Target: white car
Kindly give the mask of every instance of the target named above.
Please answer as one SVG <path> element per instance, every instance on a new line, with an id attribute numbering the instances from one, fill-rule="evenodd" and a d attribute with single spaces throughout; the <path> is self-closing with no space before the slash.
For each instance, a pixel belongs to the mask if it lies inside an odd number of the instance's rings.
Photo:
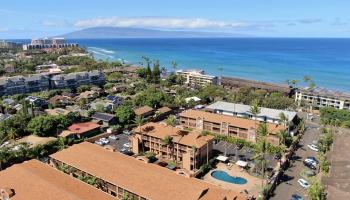
<path id="1" fill-rule="evenodd" d="M 95 141 L 95 144 L 102 146 L 104 144 L 100 141 Z"/>
<path id="2" fill-rule="evenodd" d="M 310 185 L 305 179 L 300 179 L 297 181 L 299 184 L 299 185 L 306 189 L 311 186 Z"/>
<path id="3" fill-rule="evenodd" d="M 118 140 L 119 138 L 115 135 L 111 135 L 107 138 L 114 140 Z"/>
<path id="4" fill-rule="evenodd" d="M 109 140 L 105 138 L 101 138 L 98 140 L 104 144 L 104 145 L 109 143 Z"/>
<path id="5" fill-rule="evenodd" d="M 130 148 L 130 146 L 131 148 L 130 143 L 126 143 L 122 145 L 126 148 Z"/>
<path id="6" fill-rule="evenodd" d="M 306 146 L 309 146 L 307 147 L 314 151 L 318 151 L 318 147 L 314 144 L 310 144 Z"/>

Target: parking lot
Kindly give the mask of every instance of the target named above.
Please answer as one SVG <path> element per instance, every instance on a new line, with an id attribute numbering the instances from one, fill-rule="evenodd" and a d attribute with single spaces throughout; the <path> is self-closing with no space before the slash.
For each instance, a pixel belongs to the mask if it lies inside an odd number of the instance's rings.
<path id="1" fill-rule="evenodd" d="M 293 157 L 291 165 L 284 174 L 281 179 L 281 183 L 277 187 L 274 195 L 271 199 L 275 200 L 286 199 L 290 199 L 293 194 L 297 194 L 301 196 L 305 199 L 308 199 L 307 194 L 307 190 L 301 187 L 297 181 L 301 178 L 300 173 L 304 170 L 308 168 L 304 166 L 303 162 L 307 157 L 312 156 L 316 157 L 316 152 L 308 148 L 307 145 L 318 139 L 321 131 L 317 123 L 312 123 L 308 122 L 306 125 L 307 129 L 304 134 L 304 135 L 299 144 L 299 146 Z"/>
<path id="2" fill-rule="evenodd" d="M 108 139 L 108 144 L 100 145 L 101 146 L 102 146 L 108 145 L 113 147 L 117 150 L 115 151 L 124 152 L 128 150 L 130 150 L 123 144 L 129 143 L 129 137 L 130 135 L 123 133 L 120 134 L 116 134 L 116 139 L 112 139 L 111 137 L 106 137 L 107 141 Z M 99 141 L 98 139 L 97 141 Z M 98 143 L 97 145 L 99 145 Z"/>

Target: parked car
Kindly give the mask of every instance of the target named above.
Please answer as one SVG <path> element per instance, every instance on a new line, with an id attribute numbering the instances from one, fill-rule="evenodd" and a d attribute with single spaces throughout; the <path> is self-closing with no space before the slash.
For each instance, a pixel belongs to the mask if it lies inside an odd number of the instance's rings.
<path id="1" fill-rule="evenodd" d="M 310 144 L 306 146 L 309 146 L 307 147 L 314 151 L 318 151 L 318 147 L 314 144 Z"/>
<path id="2" fill-rule="evenodd" d="M 109 143 L 110 141 L 108 139 L 104 138 L 100 138 L 99 141 L 102 142 L 103 145 L 105 145 Z"/>
<path id="3" fill-rule="evenodd" d="M 293 194 L 291 198 L 291 200 L 304 200 L 304 198 L 298 194 Z"/>
<path id="4" fill-rule="evenodd" d="M 104 144 L 100 141 L 95 141 L 94 143 L 101 146 Z"/>
<path id="5" fill-rule="evenodd" d="M 304 160 L 304 162 L 314 165 L 316 168 L 317 164 L 314 160 L 310 159 L 309 160 L 308 158 Z"/>
<path id="6" fill-rule="evenodd" d="M 118 140 L 119 138 L 115 135 L 110 135 L 108 138 L 112 140 Z"/>
<path id="7" fill-rule="evenodd" d="M 159 162 L 156 164 L 162 167 L 166 167 L 168 164 L 169 163 L 163 162 Z"/>
<path id="8" fill-rule="evenodd" d="M 308 163 L 310 162 L 303 161 L 303 164 L 307 167 L 313 170 L 316 170 L 316 166 L 312 165 L 314 164 Z"/>
<path id="9" fill-rule="evenodd" d="M 122 145 L 124 146 L 122 147 L 128 148 L 132 147 L 130 145 L 130 143 L 126 143 Z"/>
<path id="10" fill-rule="evenodd" d="M 130 135 L 132 134 L 132 132 L 128 130 L 123 130 L 123 134 Z"/>
<path id="11" fill-rule="evenodd" d="M 312 160 L 318 164 L 319 164 L 319 161 L 314 157 L 311 156 L 306 158 Z"/>
<path id="12" fill-rule="evenodd" d="M 309 185 L 311 184 L 307 183 L 309 182 L 304 179 L 300 179 L 296 182 L 298 182 L 300 186 L 306 189 L 311 186 Z"/>

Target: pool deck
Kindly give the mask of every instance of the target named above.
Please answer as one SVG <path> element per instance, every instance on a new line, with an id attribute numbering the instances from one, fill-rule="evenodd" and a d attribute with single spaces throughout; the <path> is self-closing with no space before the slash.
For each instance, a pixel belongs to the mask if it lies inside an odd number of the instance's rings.
<path id="1" fill-rule="evenodd" d="M 261 186 L 261 179 L 253 176 L 244 171 L 241 171 L 241 168 L 236 165 L 229 167 L 226 164 L 222 163 L 217 163 L 217 168 L 212 170 L 206 174 L 203 178 L 203 180 L 226 189 L 229 189 L 234 191 L 241 192 L 244 194 L 243 190 L 247 190 L 248 191 L 248 195 L 252 195 L 256 197 L 258 196 Z M 247 181 L 247 183 L 242 185 L 225 182 L 214 178 L 214 177 L 211 176 L 211 172 L 219 170 L 227 172 L 229 175 L 234 176 L 245 178 Z"/>

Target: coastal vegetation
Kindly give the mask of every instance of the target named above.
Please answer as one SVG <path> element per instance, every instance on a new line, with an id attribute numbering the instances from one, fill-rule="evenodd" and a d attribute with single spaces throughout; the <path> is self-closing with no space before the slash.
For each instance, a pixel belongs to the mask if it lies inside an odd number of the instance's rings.
<path id="1" fill-rule="evenodd" d="M 326 125 L 330 125 L 339 127 L 343 127 L 350 128 L 350 111 L 346 110 L 341 110 L 329 107 L 325 107 L 320 110 L 321 122 Z"/>

